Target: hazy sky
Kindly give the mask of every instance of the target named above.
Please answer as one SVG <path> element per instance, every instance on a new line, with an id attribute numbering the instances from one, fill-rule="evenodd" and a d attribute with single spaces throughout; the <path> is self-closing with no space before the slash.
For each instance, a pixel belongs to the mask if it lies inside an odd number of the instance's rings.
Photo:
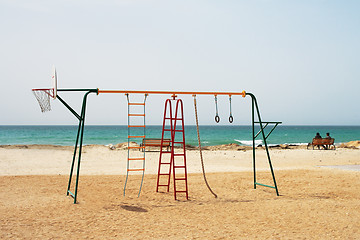
<path id="1" fill-rule="evenodd" d="M 58 100 L 52 101 L 52 111 L 43 115 L 30 89 L 51 87 L 51 68 L 53 64 L 57 67 L 60 88 L 86 88 L 144 90 L 245 91 L 254 93 L 258 99 L 263 120 L 281 121 L 285 124 L 315 124 L 360 125 L 359 101 L 360 79 L 360 1 L 295 0 L 203 1 L 118 0 L 26 1 L 0 0 L 0 75 L 2 90 L 0 96 L 0 124 L 77 124 L 77 120 Z M 98 95 L 89 95 L 87 124 L 126 124 L 126 99 L 123 94 L 113 95 Z M 149 96 L 147 108 L 147 124 L 161 124 L 164 101 L 168 96 Z M 250 98 L 233 97 L 234 124 L 250 124 Z M 200 124 L 214 124 L 215 107 L 213 96 L 205 97 L 198 96 Z M 229 104 L 227 97 L 219 97 L 219 111 L 222 124 L 228 124 Z M 184 96 L 185 116 L 187 124 L 194 124 L 193 102 L 191 96 Z M 65 94 L 60 95 L 79 111 L 82 95 L 77 93 Z M 144 96 L 130 96 L 140 99 Z"/>

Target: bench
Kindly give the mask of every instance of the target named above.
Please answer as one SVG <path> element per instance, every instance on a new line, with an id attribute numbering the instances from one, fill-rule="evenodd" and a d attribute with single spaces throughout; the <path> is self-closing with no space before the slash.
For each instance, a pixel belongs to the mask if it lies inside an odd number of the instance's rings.
<path id="1" fill-rule="evenodd" d="M 334 138 L 313 138 L 312 143 L 310 143 L 307 145 L 307 149 L 311 146 L 312 146 L 314 150 L 314 147 L 317 146 L 319 150 L 320 148 L 321 147 L 326 150 L 332 149 L 335 150 L 336 148 L 334 144 Z"/>
<path id="2" fill-rule="evenodd" d="M 143 150 L 141 151 L 145 151 L 145 148 L 148 147 L 161 147 L 161 138 L 143 138 L 142 143 L 141 142 L 140 147 L 145 147 L 141 149 Z M 162 147 L 166 147 L 166 148 L 168 152 L 171 146 L 171 140 L 169 139 L 163 139 L 163 143 Z"/>

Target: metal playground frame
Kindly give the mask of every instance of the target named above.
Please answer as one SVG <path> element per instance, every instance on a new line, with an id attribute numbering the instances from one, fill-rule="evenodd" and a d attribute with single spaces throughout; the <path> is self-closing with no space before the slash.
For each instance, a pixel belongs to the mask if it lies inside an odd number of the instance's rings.
<path id="1" fill-rule="evenodd" d="M 74 151 L 69 177 L 68 185 L 66 193 L 74 199 L 74 204 L 77 203 L 78 197 L 78 190 L 82 152 L 84 131 L 86 112 L 87 99 L 90 94 L 127 94 L 125 95 L 134 94 L 143 94 L 147 96 L 158 94 L 175 96 L 180 95 L 193 95 L 194 97 L 197 95 L 212 95 L 214 96 L 223 95 L 233 96 L 251 97 L 252 113 L 252 148 L 253 176 L 253 185 L 255 190 L 259 186 L 275 189 L 277 196 L 279 196 L 279 193 L 271 160 L 267 140 L 268 137 L 281 122 L 270 122 L 262 121 L 258 104 L 255 95 L 244 91 L 240 92 L 195 92 L 173 91 L 142 91 L 120 90 L 81 89 L 57 89 L 56 84 L 56 71 L 55 74 L 55 84 L 53 89 L 33 89 L 34 94 L 36 95 L 40 93 L 44 94 L 45 98 L 51 99 L 49 98 L 58 99 L 78 120 L 78 128 L 75 142 Z M 272 176 L 273 186 L 264 184 L 257 182 L 256 173 L 256 150 L 255 139 L 260 136 L 262 138 Z M 59 94 L 64 92 L 76 92 L 83 93 L 82 107 L 79 115 Z M 76 178 L 74 192 L 70 191 L 75 165 L 76 159 L 77 157 Z M 264 130 L 268 125 L 273 125 L 267 135 Z M 255 127 L 258 123 L 260 129 L 256 134 Z M 257 121 L 254 119 L 257 115 Z M 37 96 L 38 101 L 40 102 Z"/>

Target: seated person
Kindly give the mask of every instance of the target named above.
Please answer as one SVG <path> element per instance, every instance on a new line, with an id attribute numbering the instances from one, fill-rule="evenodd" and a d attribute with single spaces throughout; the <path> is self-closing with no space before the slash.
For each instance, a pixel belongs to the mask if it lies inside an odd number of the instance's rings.
<path id="1" fill-rule="evenodd" d="M 321 135 L 318 133 L 315 134 L 317 135 L 313 138 L 318 139 L 322 139 Z M 320 146 L 321 146 L 325 149 L 327 149 L 326 146 L 322 145 L 321 145 L 317 145 L 318 149 L 320 149 Z"/>
<path id="2" fill-rule="evenodd" d="M 313 138 L 318 139 L 322 138 L 319 133 L 316 133 L 316 136 Z"/>
<path id="3" fill-rule="evenodd" d="M 326 133 L 326 135 L 325 139 L 331 139 L 330 135 L 328 134 L 330 133 Z M 330 145 L 325 145 L 326 149 L 329 149 L 330 147 Z"/>

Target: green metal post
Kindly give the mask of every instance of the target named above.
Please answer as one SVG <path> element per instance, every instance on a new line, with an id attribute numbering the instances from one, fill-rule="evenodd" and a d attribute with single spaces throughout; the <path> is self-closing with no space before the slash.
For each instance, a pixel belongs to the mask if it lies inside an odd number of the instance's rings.
<path id="1" fill-rule="evenodd" d="M 255 118 L 254 113 L 254 101 L 252 97 L 252 129 L 253 151 L 253 167 L 254 183 L 254 189 L 256 189 L 256 162 L 255 157 L 256 159 L 255 150 L 255 121 L 254 116 Z"/>
<path id="2" fill-rule="evenodd" d="M 256 108 L 261 131 L 264 142 L 268 160 L 272 176 L 274 184 L 274 187 L 276 191 L 277 196 L 279 196 L 279 194 L 276 182 L 275 175 L 273 169 L 269 152 L 266 139 L 263 126 L 262 123 L 259 109 L 256 98 L 253 94 L 249 93 L 246 93 L 246 94 L 251 96 L 253 101 L 252 100 L 253 112 L 253 117 L 254 115 L 254 103 Z M 255 159 L 254 154 L 255 152 L 253 147 L 253 151 L 254 169 L 254 180 L 255 178 Z M 263 184 L 259 184 L 255 181 L 255 185 L 259 185 L 266 186 Z M 254 147 L 255 142 L 255 138 L 253 138 L 253 145 Z M 254 120 L 253 122 L 253 129 L 254 127 Z"/>
<path id="3" fill-rule="evenodd" d="M 80 169 L 81 157 L 82 151 L 82 147 L 84 130 L 85 122 L 86 102 L 88 94 L 92 92 L 87 92 L 84 96 L 82 107 L 81 117 L 82 117 L 81 131 L 80 138 L 80 144 L 79 149 L 78 162 L 76 180 L 75 187 L 74 200 L 74 204 L 76 204 L 77 200 L 78 186 Z"/>
<path id="4" fill-rule="evenodd" d="M 85 123 L 86 107 L 87 96 L 91 93 L 97 93 L 98 95 L 98 89 L 59 89 L 56 91 L 61 92 L 61 91 L 68 92 L 73 92 L 75 91 L 86 92 L 83 98 L 83 102 L 82 106 L 81 113 L 80 115 L 76 113 L 76 111 L 71 108 L 61 97 L 57 95 L 57 99 L 59 99 L 72 114 L 79 120 L 77 135 L 74 148 L 74 152 L 69 178 L 67 191 L 67 195 L 71 195 L 74 199 L 74 205 L 77 201 L 78 184 L 79 178 L 80 168 L 81 156 L 83 140 L 83 136 Z M 75 190 L 73 194 L 70 190 L 75 161 L 77 153 L 78 145 L 79 145 L 78 161 L 77 168 L 77 174 L 76 179 Z"/>
<path id="5" fill-rule="evenodd" d="M 73 160 L 72 161 L 70 173 L 68 184 L 67 193 L 68 196 L 70 190 L 72 177 L 74 166 L 77 150 L 78 143 L 81 127 L 82 123 L 82 119 L 80 117 L 79 124 L 77 133 L 76 142 L 74 148 Z"/>

